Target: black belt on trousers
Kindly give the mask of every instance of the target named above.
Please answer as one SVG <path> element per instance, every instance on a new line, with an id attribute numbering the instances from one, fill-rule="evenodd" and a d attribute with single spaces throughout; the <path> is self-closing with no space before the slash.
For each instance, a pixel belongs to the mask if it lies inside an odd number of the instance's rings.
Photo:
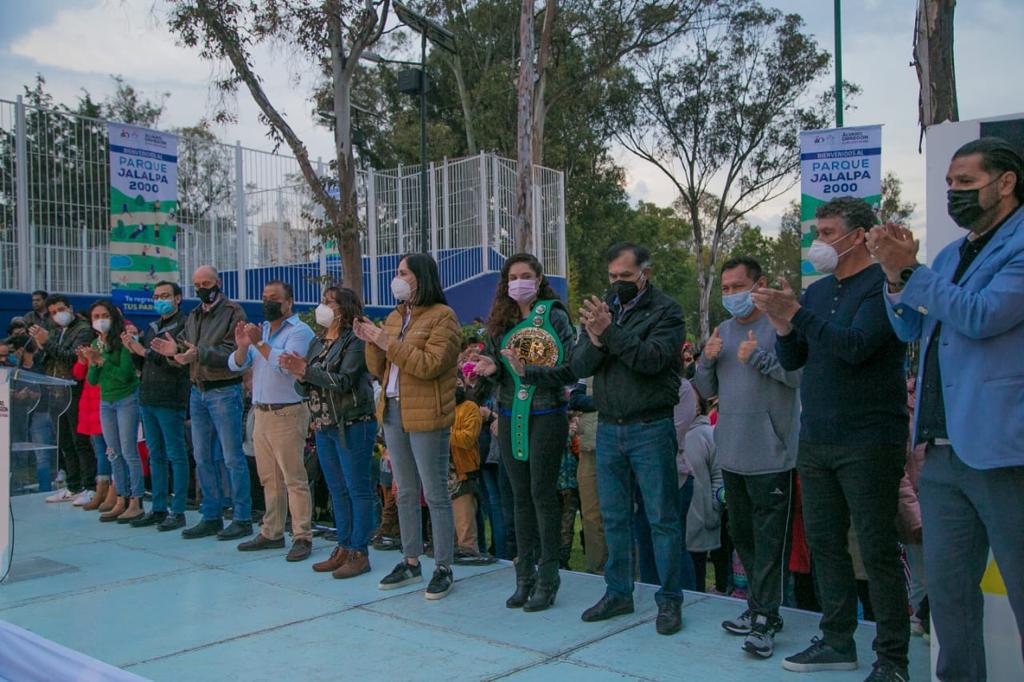
<path id="1" fill-rule="evenodd" d="M 277 411 L 296 405 L 300 404 L 300 402 L 292 402 L 294 403 L 271 404 L 254 404 L 254 406 L 257 410 L 267 412 Z"/>

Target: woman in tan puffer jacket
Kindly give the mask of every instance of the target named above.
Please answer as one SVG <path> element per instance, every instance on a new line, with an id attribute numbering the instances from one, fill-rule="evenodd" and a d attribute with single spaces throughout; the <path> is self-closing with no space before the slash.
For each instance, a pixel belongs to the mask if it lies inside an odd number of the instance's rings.
<path id="1" fill-rule="evenodd" d="M 353 330 L 366 344 L 366 361 L 370 372 L 378 378 L 383 388 L 378 411 L 398 488 L 397 501 L 404 559 L 379 585 L 380 589 L 393 589 L 422 580 L 419 558 L 423 551 L 420 505 L 420 486 L 430 511 L 434 543 L 435 572 L 424 595 L 429 599 L 441 599 L 450 591 L 453 580 L 451 569 L 454 551 L 454 520 L 447 484 L 450 430 L 454 422 L 455 404 L 455 368 L 461 344 L 461 329 L 455 313 L 447 306 L 436 263 L 428 254 L 411 254 L 402 259 L 391 286 L 393 295 L 400 303 L 379 328 L 365 318 L 354 323 Z"/>

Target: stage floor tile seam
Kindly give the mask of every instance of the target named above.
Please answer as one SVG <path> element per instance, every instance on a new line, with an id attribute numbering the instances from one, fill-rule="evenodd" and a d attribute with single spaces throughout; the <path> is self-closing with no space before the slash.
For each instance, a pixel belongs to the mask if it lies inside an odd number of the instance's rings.
<path id="1" fill-rule="evenodd" d="M 187 567 L 106 583 L 75 590 L 25 598 L 15 602 L 7 603 L 0 602 L 0 614 L 6 611 L 65 599 L 69 599 L 100 592 L 113 590 L 126 586 L 153 582 L 177 575 L 202 572 L 204 570 L 197 567 Z"/>

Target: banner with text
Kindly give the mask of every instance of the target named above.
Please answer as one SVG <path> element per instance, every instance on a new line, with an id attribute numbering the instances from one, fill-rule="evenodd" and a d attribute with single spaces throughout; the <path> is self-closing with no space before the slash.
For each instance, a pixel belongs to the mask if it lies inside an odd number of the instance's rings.
<path id="1" fill-rule="evenodd" d="M 177 136 L 131 125 L 108 123 L 109 147 L 111 225 L 110 246 L 111 283 L 113 300 L 127 314 L 153 311 L 151 295 L 154 285 L 161 280 L 178 282 L 177 240 Z"/>
<path id="2" fill-rule="evenodd" d="M 881 202 L 881 125 L 865 126 L 800 132 L 801 174 L 801 219 L 802 223 L 801 262 L 802 287 L 806 289 L 811 284 L 822 277 L 806 259 L 807 251 L 816 237 L 815 210 L 835 197 L 848 196 L 863 198 L 877 211 Z"/>

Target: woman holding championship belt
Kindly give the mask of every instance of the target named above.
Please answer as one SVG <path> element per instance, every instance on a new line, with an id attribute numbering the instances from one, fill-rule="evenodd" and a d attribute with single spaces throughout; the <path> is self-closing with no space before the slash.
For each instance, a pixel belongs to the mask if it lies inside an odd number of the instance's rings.
<path id="1" fill-rule="evenodd" d="M 487 339 L 484 350 L 476 359 L 475 373 L 498 385 L 499 441 L 501 456 L 513 489 L 517 551 L 516 565 L 517 589 L 505 604 L 510 608 L 522 608 L 526 611 L 542 611 L 552 605 L 560 583 L 558 574 L 560 541 L 561 509 L 556 483 L 568 436 L 568 386 L 576 382 L 567 360 L 574 342 L 574 330 L 567 311 L 544 276 L 542 264 L 531 254 L 516 254 L 505 262 L 487 325 Z"/>

